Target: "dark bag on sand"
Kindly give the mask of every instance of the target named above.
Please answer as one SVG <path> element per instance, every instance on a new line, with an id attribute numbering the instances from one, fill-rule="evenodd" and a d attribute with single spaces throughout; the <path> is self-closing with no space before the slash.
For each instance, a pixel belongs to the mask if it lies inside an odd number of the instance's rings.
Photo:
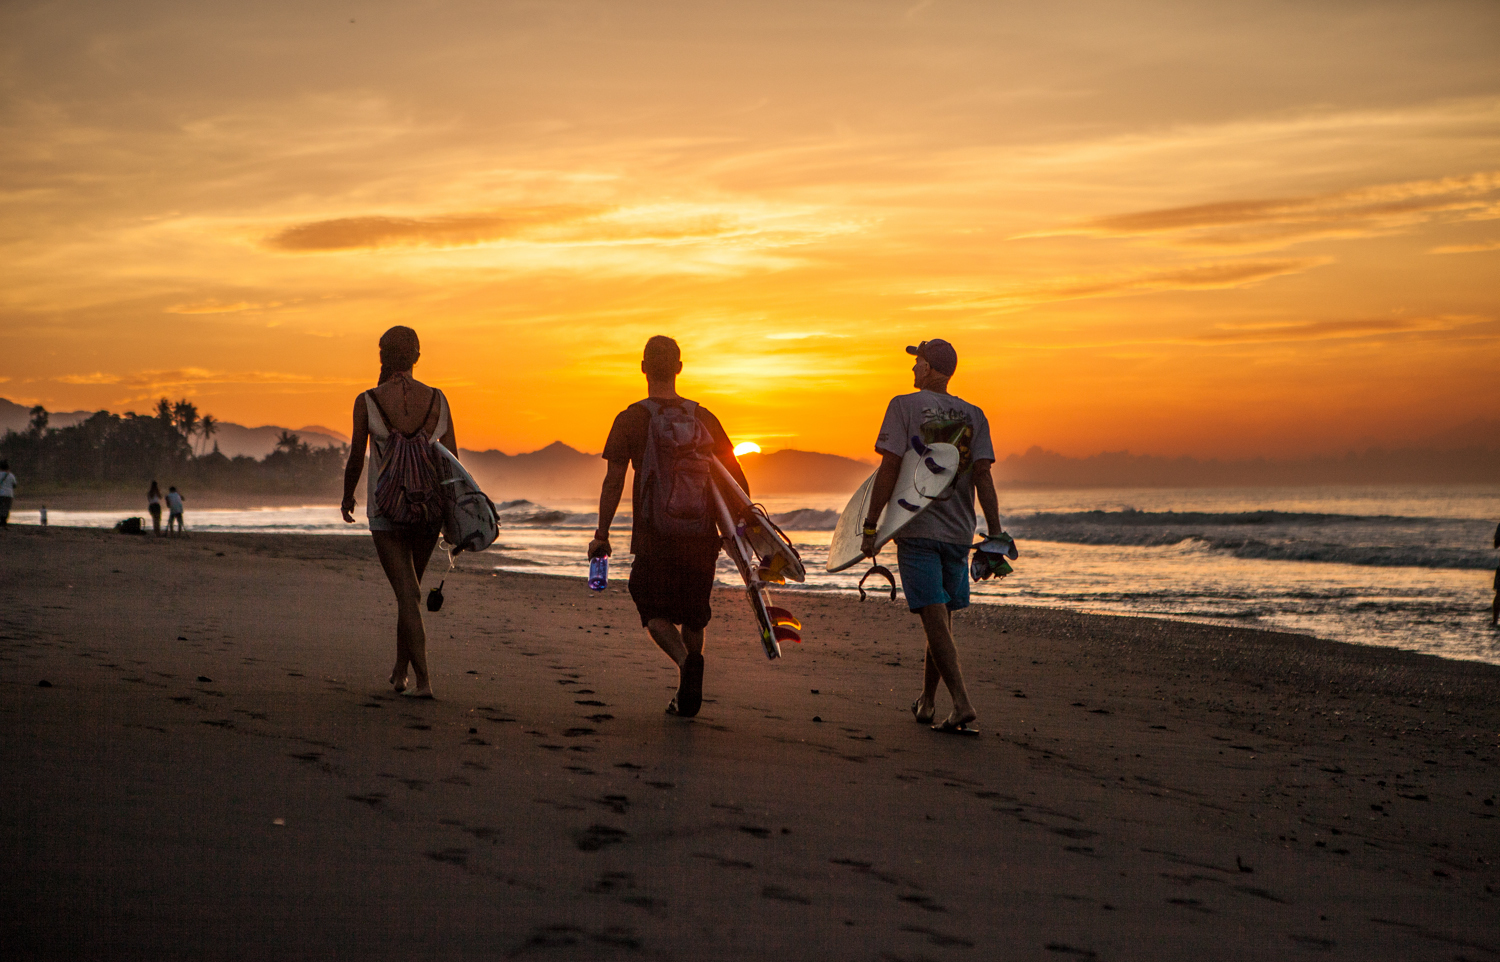
<path id="1" fill-rule="evenodd" d="M 653 530 L 668 537 L 716 537 L 717 528 L 710 500 L 710 486 L 713 482 L 713 436 L 698 418 L 696 402 L 683 399 L 671 400 L 647 399 L 643 403 L 651 414 L 642 465 L 642 495 L 647 518 Z"/>
<path id="2" fill-rule="evenodd" d="M 409 435 L 395 431 L 374 393 L 369 393 L 387 431 L 385 457 L 376 481 L 373 499 L 377 514 L 397 524 L 413 524 L 434 525 L 441 523 L 444 517 L 443 490 L 439 483 L 437 460 L 432 448 L 432 443 L 419 428 Z M 424 425 L 438 399 L 438 392 L 434 389 L 428 411 L 421 420 Z"/>
<path id="3" fill-rule="evenodd" d="M 138 535 L 143 534 L 143 520 L 139 517 L 129 517 L 118 522 L 114 527 L 115 532 L 125 534 Z"/>

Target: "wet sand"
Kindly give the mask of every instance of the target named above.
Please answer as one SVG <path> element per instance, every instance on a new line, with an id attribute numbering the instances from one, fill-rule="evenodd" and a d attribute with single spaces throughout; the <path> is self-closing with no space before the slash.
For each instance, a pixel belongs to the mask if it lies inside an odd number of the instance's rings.
<path id="1" fill-rule="evenodd" d="M 982 737 L 936 735 L 909 715 L 921 674 L 921 629 L 899 604 L 784 592 L 777 597 L 804 619 L 806 642 L 767 664 L 739 592 L 721 592 L 709 636 L 705 708 L 692 722 L 664 715 L 676 671 L 643 635 L 622 583 L 595 597 L 578 582 L 487 572 L 484 556 L 459 559 L 442 612 L 428 616 L 436 703 L 394 698 L 383 683 L 393 658 L 394 606 L 367 539 L 205 534 L 174 541 L 16 525 L 0 534 L 0 711 L 3 715 L 3 943 L 10 958 L 684 959 L 1500 959 L 1500 668 L 1288 635 L 1007 607 L 969 609 L 956 623 Z"/>

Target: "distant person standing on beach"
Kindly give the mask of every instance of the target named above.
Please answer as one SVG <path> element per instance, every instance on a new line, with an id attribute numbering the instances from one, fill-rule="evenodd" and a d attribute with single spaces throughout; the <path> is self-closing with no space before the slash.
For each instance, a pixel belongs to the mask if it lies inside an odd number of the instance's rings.
<path id="1" fill-rule="evenodd" d="M 679 687 L 666 711 L 684 717 L 693 717 L 701 710 L 705 629 L 712 616 L 710 602 L 716 563 L 721 544 L 706 488 L 702 490 L 702 522 L 684 521 L 691 534 L 654 515 L 656 485 L 673 483 L 671 478 L 650 477 L 661 442 L 659 432 L 667 417 L 686 435 L 684 442 L 706 453 L 709 449 L 748 494 L 749 487 L 733 453 L 733 445 L 715 416 L 695 402 L 680 397 L 674 383 L 682 368 L 679 346 L 671 337 L 655 336 L 646 343 L 641 368 L 647 379 L 648 397 L 629 406 L 615 418 L 602 455 L 609 463 L 601 491 L 598 527 L 587 551 L 590 559 L 612 554 L 608 533 L 622 495 L 627 467 L 634 467 L 632 542 L 633 561 L 628 586 L 647 634 L 679 667 Z M 682 518 L 694 518 L 690 510 Z"/>
<path id="2" fill-rule="evenodd" d="M 161 533 L 162 494 L 157 481 L 153 479 L 148 494 L 148 511 L 152 520 L 154 534 L 159 537 Z"/>
<path id="3" fill-rule="evenodd" d="M 1492 603 L 1492 626 L 1496 625 L 1500 625 L 1500 564 L 1497 567 L 1494 584 L 1495 597 Z M 1498 524 L 1494 538 L 1494 547 L 1500 550 L 1500 526 Z"/>
<path id="4" fill-rule="evenodd" d="M 415 380 L 411 372 L 421 353 L 417 332 L 403 325 L 389 329 L 379 340 L 381 371 L 377 386 L 360 394 L 354 402 L 350 452 L 346 467 L 341 511 L 345 522 L 354 523 L 355 491 L 363 469 L 367 442 L 372 456 L 367 488 L 367 515 L 373 542 L 398 604 L 396 660 L 389 679 L 396 692 L 415 698 L 433 698 L 426 652 L 426 639 L 420 604 L 421 579 L 440 534 L 442 519 L 435 467 L 430 450 L 430 440 L 437 439 L 452 453 L 458 450 L 447 401 L 441 391 Z M 415 688 L 408 689 L 408 670 L 415 674 Z"/>
<path id="5" fill-rule="evenodd" d="M 931 504 L 895 537 L 902 587 L 910 611 L 921 616 L 927 642 L 922 692 L 911 708 L 918 723 L 930 723 L 934 718 L 937 683 L 942 680 L 954 703 L 950 715 L 932 729 L 948 733 L 975 734 L 977 713 L 969 699 L 952 631 L 952 612 L 969 606 L 969 552 L 976 526 L 974 499 L 977 494 L 990 534 L 1001 532 L 998 501 L 991 474 L 994 454 L 986 416 L 980 408 L 949 394 L 948 384 L 957 367 L 957 351 L 946 341 L 936 338 L 905 349 L 917 358 L 912 368 L 916 393 L 896 396 L 889 403 L 874 450 L 883 458 L 872 491 L 869 513 L 863 524 L 862 548 L 867 556 L 874 558 L 878 519 L 895 491 L 905 453 L 915 436 L 927 443 L 953 443 L 960 452 L 959 473 L 947 497 Z"/>
<path id="6" fill-rule="evenodd" d="M 170 537 L 173 531 L 173 524 L 175 521 L 177 533 L 184 534 L 183 513 L 183 497 L 173 485 L 169 490 L 166 499 L 168 510 L 167 532 Z"/>
<path id="7" fill-rule="evenodd" d="M 0 460 L 0 527 L 8 527 L 8 519 L 13 502 L 16 482 L 15 475 L 9 471 L 8 460 Z"/>

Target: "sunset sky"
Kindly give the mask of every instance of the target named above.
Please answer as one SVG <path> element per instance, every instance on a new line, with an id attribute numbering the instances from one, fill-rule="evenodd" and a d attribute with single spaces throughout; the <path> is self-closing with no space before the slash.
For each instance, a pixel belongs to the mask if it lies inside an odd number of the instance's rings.
<path id="1" fill-rule="evenodd" d="M 794 2 L 447 2 L 9 2 L 0 14 L 0 397 L 55 409 L 147 410 L 157 396 L 186 397 L 224 421 L 348 427 L 353 396 L 377 376 L 376 339 L 392 323 L 415 326 L 425 345 L 417 376 L 448 391 L 463 446 L 527 452 L 555 440 L 598 452 L 615 411 L 644 394 L 639 348 L 652 333 L 675 335 L 685 351 L 681 391 L 713 407 L 735 440 L 868 457 L 887 398 L 911 388 L 906 344 L 944 336 L 961 355 L 953 390 L 987 409 L 1000 455 L 1038 445 L 1075 456 L 1110 450 L 1197 456 L 1300 455 L 1419 440 L 1500 411 L 1500 3 L 1465 3 Z"/>

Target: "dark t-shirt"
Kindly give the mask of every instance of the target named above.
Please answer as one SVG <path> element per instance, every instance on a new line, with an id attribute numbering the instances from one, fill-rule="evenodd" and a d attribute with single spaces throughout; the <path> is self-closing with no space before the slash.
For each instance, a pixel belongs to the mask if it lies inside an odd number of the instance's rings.
<path id="1" fill-rule="evenodd" d="M 641 508 L 641 464 L 644 456 L 651 413 L 643 401 L 630 405 L 615 418 L 602 455 L 609 463 L 628 461 L 635 473 L 632 488 L 632 553 L 640 554 L 657 548 L 661 540 L 645 520 Z M 748 494 L 749 486 L 733 452 L 733 445 L 716 417 L 700 404 L 696 409 L 697 418 L 709 430 L 715 441 L 714 454 Z M 715 536 L 703 540 L 718 543 Z"/>

